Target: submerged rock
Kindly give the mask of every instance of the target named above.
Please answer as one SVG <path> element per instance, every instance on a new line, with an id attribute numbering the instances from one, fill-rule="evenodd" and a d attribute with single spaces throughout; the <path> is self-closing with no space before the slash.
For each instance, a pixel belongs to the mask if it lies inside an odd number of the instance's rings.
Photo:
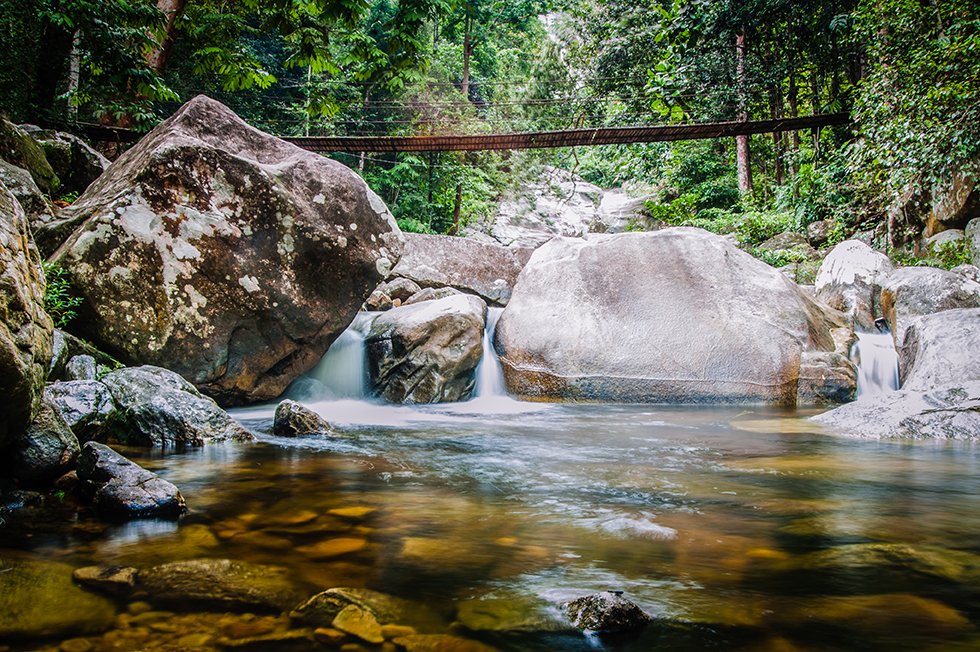
<path id="1" fill-rule="evenodd" d="M 0 607 L 0 639 L 6 643 L 16 640 L 101 633 L 110 627 L 115 616 L 116 607 L 111 600 L 83 589 L 72 582 L 72 567 L 61 563 L 28 560 L 3 554 L 0 558 Z"/>
<path id="2" fill-rule="evenodd" d="M 816 422 L 842 434 L 875 438 L 911 439 L 915 440 L 935 438 L 943 439 L 975 440 L 980 438 L 980 381 L 971 381 L 964 383 L 957 383 L 935 388 L 927 392 L 908 390 L 904 389 L 866 398 L 840 407 L 811 418 Z"/>
<path id="3" fill-rule="evenodd" d="M 294 437 L 318 434 L 332 434 L 332 429 L 329 423 L 327 422 L 315 412 L 295 401 L 287 399 L 280 402 L 276 408 L 273 429 L 273 434 L 282 437 Z"/>
<path id="4" fill-rule="evenodd" d="M 115 433 L 121 440 L 129 444 L 152 446 L 197 446 L 226 440 L 247 441 L 254 439 L 252 434 L 217 405 L 213 400 L 202 395 L 194 386 L 172 371 L 155 367 L 146 366 L 119 370 L 106 375 L 101 382 L 109 388 L 118 409 Z"/>
<path id="5" fill-rule="evenodd" d="M 51 357 L 53 322 L 44 309 L 44 278 L 39 255 L 31 240 L 26 216 L 21 206 L 4 186 L 0 184 L 0 284 L 3 290 L 0 294 L 0 412 L 4 416 L 0 421 L 0 449 L 24 433 L 40 406 L 48 361 Z"/>
<path id="6" fill-rule="evenodd" d="M 904 341 L 906 328 L 917 317 L 954 309 L 971 308 L 980 308 L 980 284 L 962 275 L 941 269 L 926 267 L 907 267 L 894 271 L 883 283 L 881 293 L 882 316 L 888 321 L 889 328 L 894 335 L 896 343 L 900 344 Z"/>
<path id="7" fill-rule="evenodd" d="M 339 614 L 348 607 L 352 606 L 372 616 L 380 625 L 395 624 L 410 626 L 423 633 L 432 633 L 445 629 L 445 623 L 439 616 L 425 607 L 401 598 L 367 589 L 353 588 L 334 588 L 317 594 L 291 612 L 290 616 L 295 620 L 312 627 L 330 627 Z"/>
<path id="8" fill-rule="evenodd" d="M 482 339 L 486 316 L 486 304 L 479 298 L 467 294 L 395 308 L 380 315 L 373 321 L 365 340 L 371 388 L 381 397 L 390 402 L 418 404 L 461 401 L 469 398 L 475 384 L 475 371 L 482 357 Z"/>
<path id="9" fill-rule="evenodd" d="M 201 96 L 190 101 L 121 156 L 48 230 L 62 232 L 67 239 L 51 259 L 70 272 L 72 284 L 85 300 L 75 324 L 82 335 L 131 364 L 155 365 L 173 370 L 223 405 L 237 405 L 275 398 L 320 359 L 402 254 L 403 239 L 387 207 L 355 172 L 323 156 L 306 151 L 250 127 L 222 104 Z"/>
<path id="10" fill-rule="evenodd" d="M 875 333 L 874 319 L 879 316 L 879 306 L 881 286 L 894 269 L 888 257 L 858 240 L 848 240 L 835 246 L 822 263 L 816 277 L 815 288 L 819 300 L 834 308 L 850 315 L 854 329 Z"/>
<path id="11" fill-rule="evenodd" d="M 449 635 L 412 635 L 394 638 L 391 642 L 408 652 L 499 652 L 498 649 L 477 641 Z"/>
<path id="12" fill-rule="evenodd" d="M 83 493 L 91 498 L 95 509 L 102 517 L 112 519 L 126 519 L 148 517 L 177 517 L 185 510 L 184 501 L 177 487 L 120 455 L 105 445 L 94 442 L 87 442 L 78 457 L 77 470 Z"/>
<path id="13" fill-rule="evenodd" d="M 566 612 L 573 625 L 578 629 L 604 633 L 616 633 L 634 630 L 644 627 L 651 621 L 651 617 L 635 604 L 624 598 L 617 591 L 606 591 L 566 602 L 559 605 Z"/>
<path id="14" fill-rule="evenodd" d="M 505 599 L 474 599 L 461 602 L 457 610 L 456 617 L 458 625 L 476 633 L 511 636 L 520 635 L 575 631 L 569 624 L 555 617 L 552 605 L 536 601 Z"/>
<path id="15" fill-rule="evenodd" d="M 277 613 L 297 603 L 300 597 L 286 570 L 278 567 L 221 559 L 197 559 L 166 564 L 139 571 L 137 578 L 138 588 L 147 592 L 153 602 L 165 605 L 192 605 L 200 607 Z"/>
<path id="16" fill-rule="evenodd" d="M 955 309 L 917 318 L 908 324 L 903 343 L 899 351 L 902 376 L 902 388 L 909 391 L 926 391 L 943 386 L 971 381 L 980 381 L 980 308 L 967 309 Z"/>
<path id="17" fill-rule="evenodd" d="M 75 581 L 103 592 L 116 595 L 127 596 L 135 590 L 138 570 L 134 568 L 116 565 L 107 566 L 93 566 L 76 569 L 72 574 Z"/>
<path id="18" fill-rule="evenodd" d="M 498 322 L 495 341 L 509 393 L 532 399 L 628 402 L 797 404 L 803 352 L 836 350 L 832 331 L 843 326 L 842 315 L 818 303 L 775 269 L 741 251 L 724 238 L 699 229 L 673 228 L 656 232 L 595 236 L 586 241 L 558 237 L 537 250 L 523 271 L 510 303 Z"/>

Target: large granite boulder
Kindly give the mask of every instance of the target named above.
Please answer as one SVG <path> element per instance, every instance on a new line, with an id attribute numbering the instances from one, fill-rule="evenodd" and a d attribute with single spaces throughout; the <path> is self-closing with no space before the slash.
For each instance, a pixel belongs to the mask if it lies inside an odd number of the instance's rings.
<path id="1" fill-rule="evenodd" d="M 78 440 L 69 427 L 56 403 L 45 393 L 40 408 L 33 421 L 24 434 L 8 447 L 5 462 L 13 476 L 26 486 L 40 486 L 49 483 L 73 468 L 80 449 Z"/>
<path id="2" fill-rule="evenodd" d="M 104 445 L 96 442 L 87 442 L 82 448 L 77 461 L 77 473 L 83 494 L 90 498 L 97 513 L 104 518 L 114 520 L 123 520 L 146 517 L 178 517 L 185 509 L 184 501 L 179 491 L 173 484 L 146 470 Z"/>
<path id="3" fill-rule="evenodd" d="M 190 383 L 175 373 L 168 370 L 149 366 L 134 368 L 126 368 L 108 374 L 100 381 L 109 389 L 117 409 L 114 421 L 114 436 L 129 444 L 151 446 L 198 446 L 227 440 L 250 441 L 255 437 L 217 405 L 213 400 L 203 395 Z"/>
<path id="4" fill-rule="evenodd" d="M 81 193 L 105 171 L 111 163 L 105 156 L 95 150 L 84 141 L 72 134 L 45 129 L 39 129 L 30 125 L 21 125 L 22 129 L 38 141 L 42 148 L 50 165 L 61 181 L 63 190 Z"/>
<path id="5" fill-rule="evenodd" d="M 523 266 L 523 262 L 515 250 L 497 244 L 481 243 L 471 239 L 449 236 L 405 233 L 406 241 L 404 255 L 392 271 L 392 276 L 409 279 L 423 288 L 452 287 L 464 292 L 478 295 L 490 304 L 506 305 L 518 276 Z M 407 298 L 388 292 L 392 298 L 399 298 L 403 301 Z"/>
<path id="6" fill-rule="evenodd" d="M 920 317 L 911 321 L 906 330 L 903 344 L 900 349 L 900 368 L 902 376 L 902 388 L 911 391 L 927 391 L 937 387 L 969 381 L 980 381 L 980 308 L 950 310 Z"/>
<path id="7" fill-rule="evenodd" d="M 372 323 L 365 340 L 368 362 L 370 384 L 373 392 L 390 402 L 416 404 L 459 401 L 469 398 L 475 384 L 475 371 L 482 357 L 482 336 L 486 321 L 486 305 L 480 298 L 470 295 L 458 295 L 395 308 L 379 315 Z"/>
<path id="8" fill-rule="evenodd" d="M 967 240 L 967 246 L 970 257 L 970 261 L 975 265 L 980 265 L 980 218 L 976 218 L 969 221 L 965 229 L 965 237 Z"/>
<path id="9" fill-rule="evenodd" d="M 45 390 L 45 398 L 57 406 L 67 424 L 79 442 L 83 443 L 92 440 L 103 442 L 108 439 L 116 416 L 116 406 L 109 388 L 101 382 L 94 380 L 74 380 L 76 381 L 57 382 L 49 384 Z"/>
<path id="10" fill-rule="evenodd" d="M 853 329 L 868 332 L 875 332 L 874 320 L 880 316 L 879 301 L 882 284 L 893 271 L 893 265 L 885 255 L 872 249 L 864 243 L 857 240 L 848 240 L 837 245 L 823 261 L 816 276 L 815 289 L 817 298 L 832 308 L 850 314 Z"/>
<path id="11" fill-rule="evenodd" d="M 74 285 L 85 301 L 76 324 L 80 334 L 129 364 L 148 364 L 172 369 L 225 406 L 272 399 L 320 359 L 400 256 L 404 241 L 389 211 L 358 175 L 342 165 L 251 128 L 221 104 L 202 96 L 190 101 L 119 158 L 69 209 L 52 229 L 73 232 L 52 258 L 70 273 Z"/>
<path id="12" fill-rule="evenodd" d="M 776 270 L 735 247 L 728 239 L 695 228 L 673 228 L 655 232 L 594 236 L 588 241 L 558 237 L 536 251 L 521 275 L 513 295 L 498 324 L 495 341 L 509 393 L 533 399 L 629 402 L 797 404 L 803 352 L 836 350 L 831 331 L 843 326 L 843 315 L 821 305 Z"/>
<path id="13" fill-rule="evenodd" d="M 42 225 L 55 220 L 54 210 L 37 185 L 28 171 L 1 160 L 0 161 L 0 181 L 16 198 L 25 212 L 32 232 Z M 45 254 L 50 254 L 42 247 L 38 248 Z"/>
<path id="14" fill-rule="evenodd" d="M 26 169 L 31 175 L 38 187 L 44 192 L 49 194 L 57 190 L 60 186 L 60 181 L 46 157 L 42 147 L 34 138 L 21 128 L 6 120 L 0 119 L 0 159 L 20 168 Z"/>
<path id="15" fill-rule="evenodd" d="M 9 191 L 0 183 L 0 298 L 0 413 L 4 414 L 0 422 L 0 449 L 24 432 L 39 408 L 52 346 L 53 322 L 44 309 L 44 291 L 45 283 L 39 255 L 31 240 L 26 216 L 21 206 Z"/>
<path id="16" fill-rule="evenodd" d="M 908 323 L 917 317 L 951 309 L 980 307 L 980 283 L 956 273 L 932 267 L 907 267 L 896 270 L 886 278 L 881 287 L 881 305 L 882 315 L 887 321 L 897 343 L 903 343 Z"/>
<path id="17" fill-rule="evenodd" d="M 977 440 L 980 436 L 980 381 L 973 380 L 937 387 L 925 392 L 903 389 L 874 396 L 847 404 L 812 418 L 816 422 L 840 434 L 881 439 L 909 439 L 914 440 L 933 439 Z"/>

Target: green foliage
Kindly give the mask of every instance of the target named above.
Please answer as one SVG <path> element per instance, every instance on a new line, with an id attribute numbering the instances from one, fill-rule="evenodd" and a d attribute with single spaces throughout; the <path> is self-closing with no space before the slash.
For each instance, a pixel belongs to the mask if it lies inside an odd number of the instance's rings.
<path id="1" fill-rule="evenodd" d="M 897 264 L 904 266 L 924 266 L 941 268 L 948 270 L 963 264 L 971 264 L 971 257 L 969 247 L 969 242 L 965 239 L 945 242 L 938 246 L 931 248 L 922 258 L 902 250 L 893 250 L 890 255 Z"/>
<path id="2" fill-rule="evenodd" d="M 46 262 L 42 264 L 45 275 L 45 309 L 53 319 L 56 328 L 62 328 L 77 315 L 75 308 L 82 304 L 82 299 L 71 294 L 72 287 L 65 270 L 52 263 Z"/>
<path id="3" fill-rule="evenodd" d="M 751 250 L 752 255 L 762 260 L 771 266 L 779 268 L 792 263 L 800 264 L 807 261 L 807 256 L 805 252 L 798 249 L 775 250 L 756 247 Z"/>

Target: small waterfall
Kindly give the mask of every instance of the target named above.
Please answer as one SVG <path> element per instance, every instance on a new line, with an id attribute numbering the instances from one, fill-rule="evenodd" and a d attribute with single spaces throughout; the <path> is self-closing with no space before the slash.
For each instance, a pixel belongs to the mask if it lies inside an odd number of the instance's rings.
<path id="1" fill-rule="evenodd" d="M 306 374 L 304 378 L 296 383 L 289 393 L 295 400 L 308 401 L 319 401 L 327 399 L 364 399 L 367 394 L 367 381 L 366 354 L 364 345 L 365 333 L 378 313 L 366 312 L 359 312 L 351 324 L 332 345 L 317 365 Z"/>
<path id="2" fill-rule="evenodd" d="M 477 378 L 474 393 L 474 399 L 484 399 L 500 397 L 508 397 L 499 360 L 493 346 L 493 341 L 497 323 L 503 311 L 503 308 L 492 307 L 488 308 L 487 321 L 482 343 L 483 355 L 477 370 Z"/>
<path id="3" fill-rule="evenodd" d="M 899 367 L 899 360 L 892 336 L 882 319 L 875 322 L 880 332 L 874 333 L 856 333 L 859 341 L 852 347 L 851 358 L 858 366 L 857 399 L 865 398 L 897 390 L 900 382 Z"/>

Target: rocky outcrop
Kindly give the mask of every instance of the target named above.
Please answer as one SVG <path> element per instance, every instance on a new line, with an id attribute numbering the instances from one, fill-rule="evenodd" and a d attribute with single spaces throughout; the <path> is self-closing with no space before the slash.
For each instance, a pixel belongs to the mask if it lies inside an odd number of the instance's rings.
<path id="1" fill-rule="evenodd" d="M 186 104 L 112 164 L 50 229 L 72 233 L 52 258 L 70 274 L 74 286 L 85 301 L 76 324 L 80 334 L 127 363 L 156 365 L 175 371 L 225 406 L 272 399 L 321 358 L 401 255 L 403 240 L 388 209 L 355 172 L 329 159 L 301 149 L 248 126 L 224 106 L 203 96 Z"/>
<path id="2" fill-rule="evenodd" d="M 48 367 L 48 382 L 55 381 L 72 380 L 68 376 L 67 371 L 69 362 L 74 358 L 82 355 L 91 357 L 95 360 L 97 368 L 101 366 L 111 369 L 122 366 L 118 362 L 106 354 L 100 351 L 90 344 L 79 338 L 56 328 L 53 333 L 51 358 Z"/>
<path id="3" fill-rule="evenodd" d="M 81 193 L 109 167 L 110 161 L 78 137 L 68 133 L 36 128 L 29 125 L 21 125 L 22 129 L 36 140 L 41 146 L 50 165 L 60 180 L 63 190 Z"/>
<path id="4" fill-rule="evenodd" d="M 857 369 L 854 363 L 847 357 L 837 352 L 810 351 L 802 353 L 798 387 L 798 404 L 815 406 L 844 404 L 854 400 L 857 386 Z"/>
<path id="5" fill-rule="evenodd" d="M 482 336 L 486 320 L 486 303 L 470 294 L 451 297 L 395 308 L 378 316 L 373 322 L 365 340 L 372 392 L 390 402 L 417 404 L 460 401 L 469 398 L 475 383 L 475 370 L 482 356 Z"/>
<path id="6" fill-rule="evenodd" d="M 17 200 L 0 183 L 0 298 L 0 413 L 4 414 L 0 422 L 0 448 L 11 442 L 25 431 L 39 408 L 49 360 L 51 356 L 53 324 L 44 309 L 44 280 L 40 257 L 30 238 L 26 215 Z"/>
<path id="7" fill-rule="evenodd" d="M 949 310 L 911 320 L 906 330 L 903 344 L 899 350 L 903 389 L 911 391 L 927 391 L 937 387 L 970 381 L 980 381 L 980 308 Z"/>
<path id="8" fill-rule="evenodd" d="M 941 439 L 976 440 L 980 435 L 980 381 L 968 381 L 934 388 L 927 392 L 902 389 L 847 404 L 812 418 L 816 422 L 840 434 L 881 439 Z"/>
<path id="9" fill-rule="evenodd" d="M 50 194 L 59 188 L 61 183 L 47 159 L 40 144 L 21 128 L 5 120 L 0 119 L 0 159 L 28 171 L 39 188 L 44 192 Z"/>
<path id="10" fill-rule="evenodd" d="M 45 398 L 57 406 L 66 423 L 80 443 L 93 440 L 103 442 L 109 439 L 110 431 L 116 415 L 116 408 L 109 387 L 93 379 L 51 383 L 45 390 Z"/>
<path id="11" fill-rule="evenodd" d="M 980 218 L 975 218 L 968 223 L 965 229 L 964 233 L 967 240 L 967 246 L 970 257 L 970 261 L 975 265 L 980 266 Z"/>
<path id="12" fill-rule="evenodd" d="M 512 298 L 497 327 L 495 342 L 509 393 L 534 399 L 629 402 L 797 404 L 803 352 L 836 350 L 831 331 L 842 326 L 843 316 L 817 303 L 776 270 L 736 248 L 727 239 L 696 228 L 672 228 L 656 232 L 595 236 L 588 241 L 557 238 L 538 250 L 523 271 Z"/>
<path id="13" fill-rule="evenodd" d="M 117 408 L 114 427 L 114 435 L 128 444 L 150 446 L 198 446 L 227 440 L 250 441 L 255 437 L 224 411 L 211 399 L 203 395 L 192 385 L 177 374 L 165 369 L 145 366 L 118 370 L 106 375 L 101 382 L 109 389 Z"/>
<path id="14" fill-rule="evenodd" d="M 807 240 L 812 247 L 819 247 L 827 243 L 830 239 L 832 233 L 837 226 L 837 221 L 830 219 L 825 219 L 808 224 L 806 232 Z"/>
<path id="15" fill-rule="evenodd" d="M 406 241 L 404 255 L 392 271 L 392 276 L 411 280 L 422 288 L 451 287 L 467 293 L 478 295 L 490 304 L 506 305 L 523 264 L 515 250 L 494 244 L 486 244 L 460 237 L 405 233 Z M 398 298 L 404 301 L 407 297 L 385 290 L 392 299 Z M 392 280 L 387 285 L 394 287 L 396 282 Z"/>
<path id="16" fill-rule="evenodd" d="M 561 608 L 566 612 L 573 625 L 578 629 L 606 633 L 614 633 L 634 630 L 644 627 L 652 619 L 640 607 L 621 596 L 621 591 L 607 591 L 571 600 L 561 604 Z"/>
<path id="17" fill-rule="evenodd" d="M 332 427 L 315 412 L 295 401 L 287 399 L 279 403 L 275 412 L 273 430 L 273 434 L 280 437 L 294 437 L 318 434 L 332 434 Z"/>
<path id="18" fill-rule="evenodd" d="M 101 517 L 112 520 L 123 520 L 148 517 L 178 517 L 185 509 L 184 500 L 175 486 L 123 457 L 105 445 L 89 441 L 83 446 L 77 462 L 77 473 L 83 494 L 92 500 L 93 507 Z"/>
<path id="19" fill-rule="evenodd" d="M 55 220 L 54 210 L 37 185 L 28 171 L 0 160 L 0 184 L 4 185 L 18 201 L 25 212 L 31 231 L 35 231 L 39 226 Z M 43 247 L 38 248 L 45 256 L 54 250 L 47 250 Z"/>
<path id="20" fill-rule="evenodd" d="M 959 274 L 932 267 L 907 267 L 893 271 L 882 284 L 880 300 L 882 315 L 888 322 L 889 328 L 895 336 L 896 343 L 900 344 L 904 341 L 906 328 L 913 318 L 958 308 L 980 308 L 980 284 Z"/>
<path id="21" fill-rule="evenodd" d="M 46 393 L 39 411 L 25 433 L 7 448 L 5 461 L 13 477 L 17 478 L 23 485 L 37 487 L 49 483 L 73 468 L 79 452 L 79 442 L 62 415 L 59 406 Z"/>
<path id="22" fill-rule="evenodd" d="M 832 308 L 850 314 L 854 329 L 869 332 L 875 332 L 874 319 L 880 317 L 879 302 L 881 286 L 894 269 L 889 259 L 862 242 L 855 240 L 848 240 L 837 245 L 823 261 L 817 274 L 815 282 L 816 297 Z"/>

